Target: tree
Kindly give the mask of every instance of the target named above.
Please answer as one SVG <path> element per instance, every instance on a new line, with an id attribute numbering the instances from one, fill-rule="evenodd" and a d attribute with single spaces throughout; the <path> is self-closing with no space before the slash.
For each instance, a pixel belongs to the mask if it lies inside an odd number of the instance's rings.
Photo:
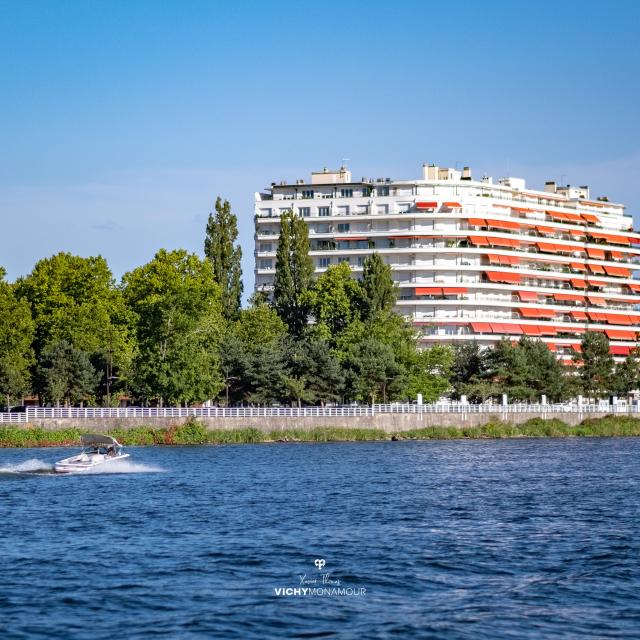
<path id="1" fill-rule="evenodd" d="M 347 262 L 341 262 L 340 264 L 331 266 L 321 275 L 308 292 L 309 309 L 315 318 L 317 324 L 326 327 L 326 332 L 328 336 L 334 337 L 343 332 L 347 326 L 358 317 L 358 301 L 360 289 L 357 281 L 353 279 L 351 270 Z"/>
<path id="2" fill-rule="evenodd" d="M 416 398 L 418 394 L 422 394 L 424 402 L 428 403 L 437 401 L 442 395 L 450 389 L 451 370 L 454 359 L 453 349 L 447 345 L 436 345 L 416 352 L 410 363 L 409 368 L 409 382 L 407 390 L 408 397 Z"/>
<path id="3" fill-rule="evenodd" d="M 18 280 L 15 286 L 16 297 L 29 302 L 35 327 L 34 344 L 35 357 L 40 364 L 45 352 L 52 345 L 64 340 L 87 354 L 94 364 L 100 366 L 100 371 L 106 373 L 105 363 L 110 360 L 119 379 L 124 383 L 130 368 L 135 348 L 132 319 L 124 305 L 121 291 L 116 287 L 114 279 L 105 259 L 100 256 L 85 258 L 61 252 L 51 257 L 38 261 L 29 275 Z M 36 379 L 36 391 L 40 393 L 40 389 Z M 106 382 L 103 377 L 102 389 Z"/>
<path id="4" fill-rule="evenodd" d="M 34 325 L 31 315 L 30 306 L 27 300 L 17 300 L 13 286 L 4 281 L 5 270 L 0 267 L 0 404 L 6 404 L 9 409 L 14 401 L 29 391 L 31 383 L 30 367 L 35 360 L 31 344 L 34 336 Z"/>
<path id="5" fill-rule="evenodd" d="M 454 360 L 453 360 L 451 381 L 454 389 L 455 396 L 459 398 L 463 395 L 467 394 L 470 385 L 474 385 L 484 378 L 486 373 L 486 368 L 485 357 L 479 344 L 475 341 L 468 341 L 454 346 Z"/>
<path id="6" fill-rule="evenodd" d="M 215 281 L 220 285 L 221 290 L 223 313 L 227 319 L 235 319 L 239 313 L 243 288 L 241 263 L 242 253 L 240 246 L 234 245 L 238 237 L 237 218 L 231 211 L 229 202 L 218 197 L 215 204 L 215 215 L 210 213 L 208 218 L 204 248 L 206 256 L 212 264 Z"/>
<path id="7" fill-rule="evenodd" d="M 608 394 L 611 390 L 613 385 L 613 357 L 610 353 L 609 340 L 604 333 L 588 331 L 584 335 L 581 344 L 581 353 L 577 354 L 573 359 L 583 362 L 578 369 L 583 391 L 588 398 L 597 397 Z"/>
<path id="8" fill-rule="evenodd" d="M 345 367 L 347 371 L 347 382 L 350 395 L 355 399 L 375 403 L 376 399 L 386 402 L 403 396 L 407 385 L 406 371 L 402 365 L 397 362 L 392 348 L 371 336 L 352 346 L 347 355 L 345 362 Z"/>
<path id="9" fill-rule="evenodd" d="M 276 265 L 274 283 L 274 307 L 293 335 L 300 335 L 307 323 L 308 315 L 308 302 L 305 295 L 311 284 L 314 270 L 313 263 L 309 255 L 309 248 L 308 231 L 306 223 L 291 210 L 282 214 L 280 221 L 280 234 L 276 256 Z"/>
<path id="10" fill-rule="evenodd" d="M 69 342 L 65 340 L 59 340 L 45 350 L 38 371 L 38 375 L 43 395 L 47 400 L 59 406 L 62 400 L 72 404 L 87 400 L 94 395 L 99 379 L 99 375 L 92 366 L 88 356 Z"/>
<path id="11" fill-rule="evenodd" d="M 123 276 L 123 292 L 126 303 L 135 316 L 138 347 L 132 379 L 132 394 L 145 402 L 154 399 L 172 404 L 200 402 L 216 397 L 223 385 L 219 365 L 219 346 L 223 333 L 223 319 L 220 287 L 215 280 L 211 263 L 183 250 L 168 251 L 161 249 L 152 261 Z"/>
<path id="12" fill-rule="evenodd" d="M 523 336 L 519 341 L 517 345 L 523 356 L 522 360 L 526 366 L 525 383 L 532 393 L 528 395 L 528 399 L 539 401 L 543 393 L 551 402 L 559 402 L 565 400 L 574 395 L 573 377 L 567 374 L 566 368 L 544 342 Z"/>
<path id="13" fill-rule="evenodd" d="M 623 396 L 631 394 L 632 391 L 637 390 L 640 386 L 640 349 L 637 347 L 632 349 L 627 357 L 623 362 L 616 365 L 615 371 L 613 391 L 618 395 Z"/>
<path id="14" fill-rule="evenodd" d="M 261 296 L 253 296 L 251 302 L 251 306 L 247 309 L 242 309 L 237 320 L 234 325 L 234 331 L 243 343 L 246 350 L 251 353 L 260 345 L 264 345 L 283 338 L 287 332 L 287 327 L 276 311 L 266 303 Z"/>
<path id="15" fill-rule="evenodd" d="M 290 379 L 288 367 L 288 354 L 284 338 L 262 344 L 257 344 L 251 356 L 247 376 L 249 388 L 249 401 L 259 405 L 266 405 L 286 401 L 291 395 Z"/>
<path id="16" fill-rule="evenodd" d="M 365 259 L 363 267 L 363 275 L 360 284 L 361 297 L 360 302 L 362 317 L 366 320 L 373 318 L 382 312 L 388 312 L 393 308 L 397 297 L 397 287 L 392 278 L 390 265 L 385 264 L 379 253 L 374 253 Z"/>
<path id="17" fill-rule="evenodd" d="M 219 351 L 220 369 L 224 386 L 224 395 L 226 407 L 244 399 L 247 392 L 247 376 L 250 360 L 250 354 L 242 340 L 234 329 L 234 327 L 230 327 L 225 333 L 221 342 Z"/>

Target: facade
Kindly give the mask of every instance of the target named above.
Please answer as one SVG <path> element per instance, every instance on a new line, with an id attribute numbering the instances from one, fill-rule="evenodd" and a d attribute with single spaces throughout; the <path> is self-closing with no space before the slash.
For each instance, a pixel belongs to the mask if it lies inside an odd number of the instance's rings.
<path id="1" fill-rule="evenodd" d="M 347 169 L 312 173 L 311 181 L 273 184 L 269 190 L 255 195 L 255 290 L 270 290 L 273 284 L 280 215 L 291 208 L 308 223 L 312 257 L 319 275 L 331 264 L 347 261 L 356 275 L 361 271 L 365 257 L 375 251 L 390 265 L 400 292 L 396 308 L 419 328 L 424 345 L 472 340 L 491 346 L 505 336 L 513 340 L 525 335 L 541 339 L 566 362 L 580 346 L 581 336 L 586 330 L 605 332 L 611 342 L 611 351 L 617 359 L 623 358 L 636 343 L 636 330 L 640 331 L 640 282 L 632 279 L 640 251 L 640 234 L 633 231 L 633 223 L 624 206 L 603 198 L 591 199 L 588 187 L 559 186 L 548 181 L 542 191 L 527 188 L 524 179 L 514 178 L 472 180 L 469 168 L 460 171 L 425 164 L 421 180 L 363 179 L 356 183 Z"/>

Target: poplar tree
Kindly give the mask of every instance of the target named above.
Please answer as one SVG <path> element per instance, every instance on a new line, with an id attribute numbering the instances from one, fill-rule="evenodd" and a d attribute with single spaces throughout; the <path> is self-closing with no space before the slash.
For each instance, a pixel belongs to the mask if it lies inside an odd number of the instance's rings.
<path id="1" fill-rule="evenodd" d="M 307 324 L 308 304 L 306 293 L 311 285 L 314 269 L 313 262 L 309 255 L 309 244 L 307 224 L 290 209 L 281 216 L 280 225 L 280 235 L 276 257 L 276 270 L 274 282 L 274 307 L 293 335 L 299 335 Z"/>
<path id="2" fill-rule="evenodd" d="M 613 382 L 613 368 L 614 362 L 613 357 L 610 353 L 610 345 L 607 336 L 600 332 L 586 331 L 581 343 L 581 353 L 576 354 L 574 359 L 582 362 L 582 366 L 578 369 L 583 391 L 588 398 L 600 397 L 609 393 Z"/>
<path id="3" fill-rule="evenodd" d="M 239 313 L 243 288 L 241 262 L 242 254 L 241 247 L 234 245 L 238 238 L 237 217 L 231 211 L 229 202 L 218 197 L 215 204 L 215 215 L 210 213 L 208 219 L 204 247 L 205 255 L 212 264 L 215 281 L 220 285 L 222 292 L 223 315 L 228 319 L 235 319 Z"/>
<path id="4" fill-rule="evenodd" d="M 363 275 L 360 283 L 361 289 L 361 298 L 362 316 L 364 320 L 372 319 L 380 313 L 391 310 L 395 303 L 397 295 L 397 288 L 392 278 L 390 265 L 385 264 L 379 253 L 374 253 L 365 259 L 363 267 Z"/>

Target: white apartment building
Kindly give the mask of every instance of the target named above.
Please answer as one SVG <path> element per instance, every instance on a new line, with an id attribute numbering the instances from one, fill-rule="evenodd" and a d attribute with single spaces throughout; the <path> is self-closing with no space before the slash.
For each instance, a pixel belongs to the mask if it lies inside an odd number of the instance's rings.
<path id="1" fill-rule="evenodd" d="M 472 340 L 489 346 L 505 336 L 514 339 L 524 335 L 541 339 L 566 362 L 580 347 L 581 335 L 587 330 L 602 331 L 609 337 L 613 355 L 622 359 L 636 343 L 636 330 L 640 331 L 640 283 L 632 278 L 640 252 L 640 234 L 633 231 L 633 223 L 624 206 L 603 198 L 591 199 L 588 187 L 559 186 L 548 181 L 542 191 L 527 188 L 524 179 L 509 177 L 494 182 L 490 177 L 474 180 L 470 172 L 424 164 L 420 180 L 365 179 L 354 181 L 348 169 L 314 171 L 310 181 L 282 182 L 255 196 L 255 290 L 270 290 L 273 284 L 280 215 L 291 208 L 308 223 L 312 257 L 318 275 L 332 265 L 346 260 L 357 277 L 366 256 L 377 251 L 390 266 L 400 292 L 396 308 L 418 328 L 424 345 Z"/>

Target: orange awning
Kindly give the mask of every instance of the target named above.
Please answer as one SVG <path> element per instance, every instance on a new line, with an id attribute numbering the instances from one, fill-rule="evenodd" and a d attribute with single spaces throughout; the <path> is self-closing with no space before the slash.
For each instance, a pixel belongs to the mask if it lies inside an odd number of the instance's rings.
<path id="1" fill-rule="evenodd" d="M 558 301 L 584 301 L 585 298 L 584 295 L 577 294 L 563 293 L 554 293 L 554 298 Z"/>
<path id="2" fill-rule="evenodd" d="M 512 205 L 511 209 L 514 211 L 516 211 L 522 213 L 526 213 L 533 212 L 533 210 L 529 208 L 513 207 Z"/>
<path id="3" fill-rule="evenodd" d="M 565 221 L 582 223 L 582 219 L 580 215 L 572 213 L 566 212 L 559 212 L 546 210 L 546 213 L 552 217 L 552 218 Z"/>
<path id="4" fill-rule="evenodd" d="M 478 218 L 469 218 L 468 221 L 469 224 L 475 226 L 485 226 L 486 223 L 484 219 Z"/>
<path id="5" fill-rule="evenodd" d="M 487 225 L 493 228 L 503 229 L 508 230 L 519 230 L 521 225 L 519 223 L 511 221 L 504 221 L 487 219 Z"/>
<path id="6" fill-rule="evenodd" d="M 444 202 L 443 205 L 449 208 L 460 208 L 463 206 L 459 203 L 457 202 Z"/>
<path id="7" fill-rule="evenodd" d="M 335 240 L 338 241 L 364 241 L 368 239 L 368 236 L 350 236 L 348 237 L 336 237 Z"/>
<path id="8" fill-rule="evenodd" d="M 425 201 L 420 201 L 415 204 L 417 209 L 434 209 L 438 207 L 438 203 L 436 202 L 429 201 L 423 202 Z"/>
<path id="9" fill-rule="evenodd" d="M 520 283 L 521 279 L 521 274 L 511 273 L 487 272 L 487 276 L 489 281 L 499 283 Z"/>
<path id="10" fill-rule="evenodd" d="M 471 322 L 471 326 L 474 332 L 479 333 L 492 333 L 491 328 L 491 324 L 482 322 Z"/>
<path id="11" fill-rule="evenodd" d="M 415 295 L 419 296 L 422 295 L 442 295 L 442 287 L 415 287 Z"/>
<path id="12" fill-rule="evenodd" d="M 582 280 L 574 278 L 570 279 L 570 281 L 574 288 L 586 288 L 587 286 L 586 282 L 583 280 Z"/>
<path id="13" fill-rule="evenodd" d="M 623 355 L 625 356 L 629 355 L 631 348 L 630 346 L 618 345 L 610 345 L 610 353 L 613 355 Z"/>
<path id="14" fill-rule="evenodd" d="M 535 325 L 521 325 L 521 329 L 522 328 L 525 335 L 538 336 L 540 335 L 540 327 L 539 327 Z"/>
<path id="15" fill-rule="evenodd" d="M 549 243 L 541 242 L 537 242 L 535 243 L 539 250 L 542 251 L 550 253 L 556 253 L 557 247 L 557 245 Z"/>
<path id="16" fill-rule="evenodd" d="M 522 291 L 518 291 L 517 293 L 519 297 L 522 302 L 538 302 L 538 295 L 536 292 Z"/>
<path id="17" fill-rule="evenodd" d="M 502 264 L 502 256 L 501 256 L 494 254 L 487 254 L 490 264 L 498 265 Z"/>
<path id="18" fill-rule="evenodd" d="M 579 215 L 581 215 L 582 219 L 588 222 L 595 223 L 599 223 L 599 219 L 596 215 L 588 213 L 583 213 Z"/>
<path id="19" fill-rule="evenodd" d="M 603 274 L 605 273 L 604 267 L 601 265 L 596 265 L 588 264 L 589 268 L 592 273 Z"/>
<path id="20" fill-rule="evenodd" d="M 611 339 L 630 340 L 636 340 L 636 333 L 632 331 L 619 330 L 613 329 L 606 329 L 605 332 L 607 336 Z"/>
<path id="21" fill-rule="evenodd" d="M 576 320 L 581 321 L 586 321 L 588 318 L 587 314 L 583 311 L 576 310 L 572 310 L 570 313 L 572 317 Z"/>
<path id="22" fill-rule="evenodd" d="M 515 239 L 507 238 L 487 237 L 488 242 L 493 246 L 499 246 L 506 247 L 515 248 L 519 247 L 520 242 Z"/>
<path id="23" fill-rule="evenodd" d="M 583 237 L 585 234 L 586 233 L 580 230 L 574 230 L 572 229 L 568 231 L 572 236 L 577 237 Z"/>
<path id="24" fill-rule="evenodd" d="M 602 239 L 612 243 L 617 243 L 626 245 L 630 244 L 630 240 L 627 236 L 622 236 L 606 233 L 595 232 L 590 230 L 588 235 L 596 239 Z"/>
<path id="25" fill-rule="evenodd" d="M 604 266 L 605 269 L 608 275 L 614 276 L 627 277 L 631 277 L 631 270 L 624 268 L 620 267 L 616 267 Z"/>
<path id="26" fill-rule="evenodd" d="M 604 250 L 601 249 L 591 248 L 588 247 L 586 250 L 589 257 L 604 260 L 605 258 L 605 254 Z"/>
<path id="27" fill-rule="evenodd" d="M 541 233 L 552 233 L 550 234 L 556 233 L 557 229 L 551 227 L 539 225 L 536 225 L 536 230 Z"/>
<path id="28" fill-rule="evenodd" d="M 621 259 L 623 259 L 624 255 L 622 252 L 613 250 L 609 252 L 612 258 Z"/>
<path id="29" fill-rule="evenodd" d="M 536 318 L 540 317 L 539 311 L 541 311 L 538 309 L 526 308 L 519 308 L 519 311 L 524 318 Z"/>
<path id="30" fill-rule="evenodd" d="M 627 285 L 632 291 L 636 292 L 640 292 L 640 284 L 630 283 L 632 284 L 627 283 Z"/>
<path id="31" fill-rule="evenodd" d="M 633 323 L 632 319 L 628 316 L 621 314 L 607 314 L 607 320 L 609 324 L 628 325 L 632 325 Z"/>
<path id="32" fill-rule="evenodd" d="M 587 271 L 587 268 L 585 264 L 575 262 L 571 262 L 570 264 L 571 268 L 572 268 L 577 271 Z"/>
<path id="33" fill-rule="evenodd" d="M 605 299 L 597 296 L 588 295 L 588 299 L 591 304 L 598 306 L 606 306 L 606 303 Z"/>
<path id="34" fill-rule="evenodd" d="M 472 237 L 468 237 L 468 240 L 473 244 L 477 246 L 488 246 L 488 239 L 485 237 L 476 236 Z"/>

